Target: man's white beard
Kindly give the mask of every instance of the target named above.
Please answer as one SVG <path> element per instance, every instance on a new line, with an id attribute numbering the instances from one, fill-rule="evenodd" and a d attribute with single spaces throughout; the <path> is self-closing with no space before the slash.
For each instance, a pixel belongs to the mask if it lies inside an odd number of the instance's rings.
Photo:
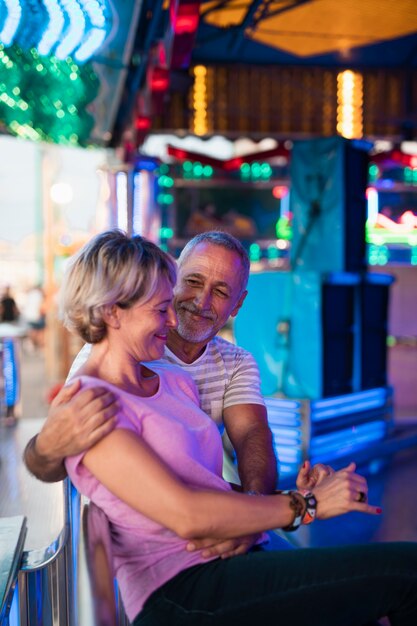
<path id="1" fill-rule="evenodd" d="M 202 328 L 192 328 L 190 324 L 185 323 L 182 317 L 182 311 L 177 312 L 178 325 L 176 330 L 179 336 L 183 339 L 192 343 L 199 343 L 210 339 L 213 333 L 213 324 L 211 320 L 207 320 L 208 325 Z"/>

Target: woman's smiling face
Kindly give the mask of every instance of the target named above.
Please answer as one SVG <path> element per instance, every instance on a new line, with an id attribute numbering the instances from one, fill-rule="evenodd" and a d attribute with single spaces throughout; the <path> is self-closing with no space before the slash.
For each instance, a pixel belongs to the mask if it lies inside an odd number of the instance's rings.
<path id="1" fill-rule="evenodd" d="M 172 303 L 173 291 L 171 283 L 165 278 L 161 278 L 157 289 L 151 298 L 144 303 L 134 305 L 127 309 L 118 308 L 118 314 L 120 325 L 120 338 L 137 361 L 150 361 L 160 359 L 163 355 L 169 329 L 177 327 L 177 317 Z"/>

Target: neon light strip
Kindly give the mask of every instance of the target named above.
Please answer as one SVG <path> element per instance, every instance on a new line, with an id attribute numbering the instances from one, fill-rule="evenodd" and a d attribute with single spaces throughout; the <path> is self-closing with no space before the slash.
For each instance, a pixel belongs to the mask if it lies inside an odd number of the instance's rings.
<path id="1" fill-rule="evenodd" d="M 301 402 L 293 400 L 281 399 L 270 397 L 265 398 L 265 403 L 267 407 L 275 408 L 274 407 L 285 409 L 299 409 L 301 406 Z"/>
<path id="2" fill-rule="evenodd" d="M 105 28 L 106 24 L 105 14 L 104 16 L 105 11 L 104 7 L 96 0 L 79 0 L 81 6 L 84 11 L 88 17 L 92 26 L 101 29 Z"/>
<path id="3" fill-rule="evenodd" d="M 106 36 L 106 24 L 105 11 L 101 4 L 95 0 L 80 0 L 81 5 L 85 12 L 92 26 L 91 30 L 88 32 L 84 41 L 80 47 L 74 55 L 77 61 L 84 61 L 91 57 L 102 44 Z"/>
<path id="4" fill-rule="evenodd" d="M 287 429 L 274 429 L 272 426 L 271 431 L 276 442 L 283 445 L 296 446 L 301 445 L 302 441 L 302 436 L 301 429 L 295 429 L 291 431 Z"/>
<path id="5" fill-rule="evenodd" d="M 57 0 L 43 0 L 44 4 L 49 16 L 49 24 L 43 35 L 38 47 L 38 51 L 40 55 L 48 55 L 60 39 L 65 23 L 64 16 L 59 3 Z"/>
<path id="6" fill-rule="evenodd" d="M 106 35 L 106 31 L 99 29 L 92 29 L 87 35 L 83 43 L 78 49 L 74 55 L 75 59 L 79 62 L 85 61 L 91 57 L 100 47 L 105 39 Z"/>
<path id="7" fill-rule="evenodd" d="M 298 465 L 289 465 L 281 464 L 281 462 L 279 462 L 279 470 L 280 476 L 287 476 L 296 474 L 298 469 Z"/>
<path id="8" fill-rule="evenodd" d="M 6 407 L 14 406 L 17 401 L 19 392 L 18 366 L 17 362 L 14 343 L 11 339 L 3 339 L 3 368 L 4 390 L 4 396 Z"/>
<path id="9" fill-rule="evenodd" d="M 292 463 L 296 464 L 300 463 L 301 459 L 301 451 L 297 454 L 291 454 L 289 450 L 285 450 L 278 447 L 277 450 L 277 455 L 279 460 L 286 463 Z"/>
<path id="10" fill-rule="evenodd" d="M 284 217 L 288 219 L 290 214 L 290 191 L 288 191 L 288 193 L 284 195 L 281 199 L 281 217 Z"/>
<path id="11" fill-rule="evenodd" d="M 127 174 L 124 172 L 118 172 L 116 176 L 116 187 L 117 209 L 117 227 L 126 232 L 128 227 L 128 202 L 127 179 Z"/>
<path id="12" fill-rule="evenodd" d="M 322 436 L 314 437 L 311 442 L 310 449 L 311 453 L 317 454 L 327 452 L 331 450 L 337 451 L 340 449 L 345 449 L 351 447 L 356 447 L 361 444 L 382 438 L 386 432 L 387 426 L 385 421 L 378 420 L 371 423 L 356 425 L 355 426 Z"/>
<path id="13" fill-rule="evenodd" d="M 367 215 L 369 224 L 373 226 L 376 222 L 377 217 L 379 210 L 378 193 L 375 188 L 369 187 L 366 192 L 367 198 Z"/>
<path id="14" fill-rule="evenodd" d="M 321 411 L 317 413 L 312 413 L 312 421 L 314 422 L 323 421 L 348 414 L 349 415 L 359 412 L 366 411 L 376 408 L 378 408 L 384 404 L 371 399 L 367 401 L 359 402 L 353 406 L 351 405 L 341 406 L 337 409 L 331 408 Z"/>
<path id="15" fill-rule="evenodd" d="M 4 22 L 3 29 L 0 34 L 0 40 L 4 45 L 8 46 L 12 44 L 21 20 L 22 9 L 19 0 L 4 0 L 8 14 Z"/>
<path id="16" fill-rule="evenodd" d="M 404 244 L 412 247 L 417 245 L 417 230 L 412 231 L 409 233 L 394 233 L 380 228 L 376 229 L 370 228 L 366 228 L 366 242 L 379 246 L 390 244 Z"/>
<path id="17" fill-rule="evenodd" d="M 375 388 L 375 389 L 354 393 L 343 396 L 337 396 L 326 399 L 316 400 L 311 403 L 312 412 L 317 413 L 317 409 L 326 408 L 337 405 L 354 404 L 363 400 L 374 399 L 381 404 L 384 404 L 387 393 L 385 388 Z"/>
<path id="18" fill-rule="evenodd" d="M 86 24 L 84 15 L 78 3 L 71 0 L 60 0 L 62 6 L 67 14 L 70 24 L 62 41 L 55 51 L 55 55 L 58 59 L 63 60 L 73 53 L 73 52 L 80 44 L 83 38 Z"/>
<path id="19" fill-rule="evenodd" d="M 268 417 L 273 420 L 276 419 L 292 420 L 294 420 L 300 417 L 300 410 L 298 411 L 289 410 L 289 411 L 277 409 L 273 407 L 267 405 Z"/>
<path id="20" fill-rule="evenodd" d="M 293 413 L 287 414 L 275 414 L 271 415 L 268 411 L 268 423 L 272 426 L 280 426 L 299 427 L 301 422 L 301 418 L 300 414 Z"/>
<path id="21" fill-rule="evenodd" d="M 144 201 L 144 185 L 146 182 L 143 177 L 143 173 L 139 172 L 134 174 L 133 207 L 133 234 L 139 234 L 139 235 L 143 233 L 143 221 L 144 217 L 143 213 Z"/>

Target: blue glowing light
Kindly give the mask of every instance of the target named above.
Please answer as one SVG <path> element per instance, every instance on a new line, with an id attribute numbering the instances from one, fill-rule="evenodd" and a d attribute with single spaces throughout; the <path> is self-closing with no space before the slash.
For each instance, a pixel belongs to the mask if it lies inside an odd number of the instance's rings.
<path id="1" fill-rule="evenodd" d="M 269 397 L 264 399 L 268 407 L 275 407 L 285 409 L 300 409 L 302 405 L 301 401 L 290 399 L 277 398 L 273 397 Z"/>
<path id="2" fill-rule="evenodd" d="M 276 447 L 277 455 L 281 462 L 288 463 L 292 463 L 298 465 L 301 461 L 301 450 L 295 450 L 278 446 Z"/>
<path id="3" fill-rule="evenodd" d="M 65 21 L 63 12 L 61 8 L 60 3 L 56 0 L 43 0 L 49 16 L 49 23 L 43 34 L 42 38 L 38 45 L 38 52 L 42 55 L 48 55 L 52 49 L 59 41 L 64 28 Z"/>
<path id="4" fill-rule="evenodd" d="M 69 24 L 65 31 L 65 34 L 59 46 L 56 48 L 55 55 L 58 59 L 63 60 L 73 53 L 76 48 L 80 45 L 83 38 L 86 24 L 85 16 L 79 5 L 71 0 L 60 0 L 66 13 Z"/>
<path id="5" fill-rule="evenodd" d="M 104 10 L 100 3 L 95 0 L 81 0 L 81 5 L 90 23 L 90 29 L 80 47 L 74 55 L 77 61 L 81 62 L 86 60 L 92 56 L 100 47 L 104 41 L 107 33 L 107 25 Z"/>
<path id="6" fill-rule="evenodd" d="M 361 449 L 366 448 L 372 444 L 383 439 L 387 431 L 387 425 L 385 421 L 380 420 L 367 424 L 362 424 L 350 429 L 344 429 L 336 433 L 331 433 L 324 437 L 320 437 L 312 441 L 311 446 L 311 461 L 320 460 L 325 462 L 331 459 L 336 459 L 347 454 L 351 454 Z"/>
<path id="7" fill-rule="evenodd" d="M 2 31 L 0 33 L 0 41 L 6 45 L 6 46 L 11 45 L 14 39 L 21 20 L 22 10 L 19 0 L 4 0 L 6 7 L 8 13 L 5 19 Z"/>
<path id="8" fill-rule="evenodd" d="M 100 3 L 96 0 L 80 0 L 80 4 L 91 23 L 92 26 L 101 29 L 105 27 L 106 23 L 103 8 Z"/>
<path id="9" fill-rule="evenodd" d="M 39 0 L 38 23 L 36 26 L 33 10 L 30 3 L 24 0 L 3 0 L 5 17 L 0 23 L 0 42 L 7 46 L 17 44 L 23 49 L 35 48 L 41 56 L 47 56 L 53 53 L 59 60 L 63 60 L 72 55 L 79 62 L 84 62 L 90 59 L 103 44 L 111 28 L 111 13 L 109 0 Z"/>
<path id="10" fill-rule="evenodd" d="M 301 428 L 287 429 L 280 427 L 276 428 L 272 425 L 269 426 L 276 442 L 282 444 L 282 445 L 297 446 L 301 445 L 302 441 L 302 432 Z"/>
<path id="11" fill-rule="evenodd" d="M 3 339 L 3 369 L 4 391 L 4 396 L 6 407 L 14 406 L 17 402 L 19 395 L 19 382 L 17 357 L 14 342 L 10 339 Z"/>
<path id="12" fill-rule="evenodd" d="M 87 35 L 83 43 L 74 54 L 75 59 L 79 62 L 83 62 L 92 57 L 95 52 L 100 48 L 105 39 L 106 35 L 106 31 L 101 29 L 92 29 Z"/>
<path id="13" fill-rule="evenodd" d="M 386 437 L 389 425 L 387 409 L 391 392 L 390 388 L 375 388 L 373 389 L 336 397 L 326 398 L 315 401 L 297 401 L 271 397 L 265 398 L 268 414 L 268 422 L 273 435 L 274 445 L 279 463 L 281 477 L 295 476 L 304 458 L 310 458 L 311 462 L 332 462 L 348 454 L 353 454 L 357 451 L 369 450 L 371 455 L 372 446 Z"/>
<path id="14" fill-rule="evenodd" d="M 378 408 L 385 404 L 387 397 L 387 390 L 384 388 L 377 388 L 375 389 L 346 395 L 312 402 L 311 407 L 311 417 L 312 421 L 316 421 L 325 420 L 340 415 Z"/>
<path id="15" fill-rule="evenodd" d="M 146 196 L 144 199 L 144 184 L 147 184 L 143 176 L 140 172 L 134 174 L 133 209 L 133 234 L 143 234 L 144 206 L 144 202 L 146 202 Z"/>
<path id="16" fill-rule="evenodd" d="M 158 163 L 156 160 L 149 158 L 141 158 L 140 160 L 135 162 L 135 169 L 138 170 L 146 170 L 150 172 L 151 172 L 155 171 L 158 167 Z"/>

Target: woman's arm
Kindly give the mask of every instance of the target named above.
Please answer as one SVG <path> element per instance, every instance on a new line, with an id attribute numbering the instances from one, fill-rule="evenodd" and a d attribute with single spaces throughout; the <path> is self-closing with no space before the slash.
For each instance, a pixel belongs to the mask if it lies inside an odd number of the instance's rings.
<path id="1" fill-rule="evenodd" d="M 150 448 L 145 442 L 130 431 L 119 429 L 109 434 L 86 453 L 83 462 L 92 474 L 115 495 L 141 513 L 171 530 L 184 539 L 211 537 L 225 539 L 255 533 L 266 529 L 289 526 L 296 515 L 290 506 L 290 498 L 284 495 L 264 496 L 250 496 L 233 492 L 202 491 L 193 489 L 181 482 Z M 376 507 L 356 501 L 359 491 L 367 492 L 366 479 L 354 473 L 352 467 L 336 473 L 324 480 L 315 492 L 318 503 L 317 511 L 318 517 L 325 518 L 355 510 L 367 513 L 379 513 Z"/>

